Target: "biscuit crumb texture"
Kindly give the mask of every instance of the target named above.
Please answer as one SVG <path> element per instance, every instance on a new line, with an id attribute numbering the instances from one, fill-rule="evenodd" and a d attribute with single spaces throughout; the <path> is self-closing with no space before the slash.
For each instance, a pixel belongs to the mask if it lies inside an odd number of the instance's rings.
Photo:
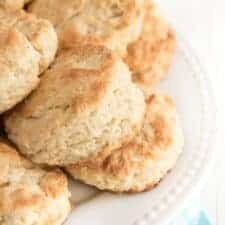
<path id="1" fill-rule="evenodd" d="M 37 163 L 45 163 L 51 165 L 66 165 L 85 160 L 103 150 L 110 151 L 129 141 L 140 130 L 145 110 L 145 103 L 143 93 L 132 83 L 130 72 L 125 64 L 116 56 L 111 51 L 104 47 L 89 45 L 80 45 L 68 50 L 62 51 L 51 68 L 42 77 L 39 87 L 21 104 L 5 118 L 5 124 L 8 136 L 19 148 L 21 152 Z"/>
<path id="2" fill-rule="evenodd" d="M 168 71 L 172 63 L 172 60 L 175 52 L 176 42 L 175 34 L 171 28 L 161 15 L 159 10 L 156 5 L 152 4 L 147 4 L 143 28 L 142 32 L 138 40 L 128 45 L 127 54 L 125 60 L 129 67 L 133 73 L 133 79 L 141 88 L 148 97 L 148 91 L 155 85 L 163 78 L 168 74 Z"/>
<path id="3" fill-rule="evenodd" d="M 167 174 L 169 170 L 173 168 L 182 150 L 183 144 L 183 135 L 177 116 L 176 110 L 173 101 L 168 96 L 158 93 L 152 95 L 146 100 L 147 108 L 145 118 L 141 132 L 129 143 L 109 154 L 106 152 L 102 152 L 97 156 L 91 160 L 66 167 L 67 171 L 75 178 L 94 186 L 102 190 L 107 190 L 115 192 L 139 192 L 149 190 L 159 183 L 162 178 Z"/>
<path id="4" fill-rule="evenodd" d="M 0 224 L 5 225 L 61 225 L 70 211 L 69 195 L 67 180 L 66 176 L 58 169 L 49 169 L 47 170 L 41 169 L 19 155 L 15 149 L 1 139 L 0 142 L 0 213 Z"/>
<path id="5" fill-rule="evenodd" d="M 144 12 L 144 0 L 138 0 L 81 0 L 77 1 L 71 0 L 67 0 L 63 1 L 59 0 L 53 0 L 49 1 L 43 0 L 34 0 L 28 8 L 28 11 L 37 15 L 38 17 L 47 19 L 53 23 L 58 33 L 61 47 L 67 47 L 72 45 L 75 43 L 88 43 L 104 45 L 113 50 L 117 51 L 119 54 L 124 55 L 126 51 L 127 44 L 137 39 L 141 32 Z"/>

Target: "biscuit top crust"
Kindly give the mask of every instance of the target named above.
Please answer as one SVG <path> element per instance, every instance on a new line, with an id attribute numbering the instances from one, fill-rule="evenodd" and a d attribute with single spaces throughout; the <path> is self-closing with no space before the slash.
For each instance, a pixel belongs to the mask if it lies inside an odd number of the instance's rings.
<path id="1" fill-rule="evenodd" d="M 19 46 L 20 43 L 27 41 L 24 35 L 23 35 L 17 30 L 13 28 L 9 28 L 1 25 L 0 28 L 0 47 L 2 51 L 4 48 L 5 50 L 6 46 L 11 46 L 13 48 L 15 46 Z"/>
<path id="2" fill-rule="evenodd" d="M 86 167 L 90 169 L 95 170 L 98 175 L 102 173 L 121 178 L 123 178 L 127 176 L 135 171 L 138 171 L 145 167 L 151 160 L 156 160 L 162 156 L 163 157 L 165 151 L 166 151 L 172 147 L 176 138 L 174 135 L 177 124 L 176 123 L 176 113 L 175 106 L 172 100 L 168 96 L 161 94 L 156 93 L 150 96 L 146 101 L 146 112 L 144 121 L 142 129 L 140 132 L 131 142 L 116 150 L 110 154 L 106 151 L 100 152 L 96 157 L 91 160 L 72 165 L 68 167 L 69 171 L 74 171 L 79 170 Z"/>
<path id="3" fill-rule="evenodd" d="M 47 19 L 53 23 L 56 28 L 60 42 L 60 47 L 73 45 L 73 43 L 90 43 L 104 45 L 111 49 L 118 50 L 121 54 L 125 51 L 127 44 L 136 39 L 140 33 L 143 19 L 143 0 L 67 0 L 63 1 L 59 0 L 51 0 L 46 2 L 45 0 L 36 0 L 28 6 L 28 10 L 40 17 Z"/>
<path id="4" fill-rule="evenodd" d="M 128 68 L 119 57 L 105 47 L 90 45 L 80 45 L 70 49 L 61 51 L 51 68 L 44 73 L 39 86 L 28 98 L 5 117 L 5 126 L 10 139 L 17 144 L 18 148 L 25 154 L 32 155 L 31 159 L 38 163 L 46 163 L 50 165 L 67 165 L 90 157 L 105 148 L 112 150 L 121 146 L 125 142 L 133 137 L 140 128 L 144 113 L 145 104 L 143 95 L 131 80 L 131 75 Z"/>
<path id="5" fill-rule="evenodd" d="M 131 70 L 135 73 L 145 72 L 146 70 L 150 70 L 152 66 L 151 62 L 155 60 L 157 54 L 164 49 L 164 51 L 173 52 L 175 45 L 175 36 L 171 28 L 168 24 L 163 18 L 158 9 L 156 5 L 152 3 L 149 3 L 146 5 L 144 23 L 142 32 L 138 40 L 128 45 L 127 55 L 125 59 Z"/>
<path id="6" fill-rule="evenodd" d="M 70 21 L 74 21 L 78 26 L 84 34 L 95 33 L 98 35 L 104 35 L 109 32 L 115 29 L 121 28 L 125 26 L 131 22 L 133 18 L 136 14 L 137 9 L 143 4 L 141 0 L 121 0 L 117 1 L 113 0 L 67 0 L 63 1 L 59 0 L 50 0 L 46 2 L 45 0 L 35 0 L 29 7 L 29 11 L 33 12 L 38 15 L 49 20 L 58 28 L 65 25 L 65 23 L 69 23 Z"/>
<path id="7" fill-rule="evenodd" d="M 22 100 L 31 90 L 35 88 L 39 81 L 38 76 L 39 68 L 39 64 L 40 58 L 38 53 L 34 49 L 30 43 L 24 35 L 15 28 L 6 26 L 2 26 L 0 21 L 0 66 L 1 70 L 0 79 L 0 113 L 5 111 L 9 109 Z"/>
<path id="8" fill-rule="evenodd" d="M 83 9 L 85 2 L 85 0 L 63 0 L 65 1 L 59 0 L 47 0 L 49 1 L 43 0 L 35 0 L 29 5 L 28 10 L 31 12 L 33 12 L 43 18 L 45 18 L 52 22 L 53 25 L 57 27 L 64 23 L 68 20 L 73 18 L 73 16 L 75 16 Z"/>
<path id="9" fill-rule="evenodd" d="M 29 161 L 22 157 L 17 153 L 15 149 L 2 139 L 0 139 L 0 223 L 2 218 L 3 217 L 10 214 L 15 213 L 20 210 L 25 210 L 27 209 L 31 211 L 40 210 L 40 207 L 45 207 L 48 201 L 60 198 L 64 196 L 69 196 L 67 184 L 67 179 L 63 173 L 59 169 L 51 170 L 44 170 L 39 168 Z"/>
<path id="10" fill-rule="evenodd" d="M 90 106 L 101 103 L 104 98 L 103 97 L 110 88 L 114 75 L 113 71 L 116 60 L 114 55 L 104 47 L 98 47 L 90 45 L 80 46 L 77 45 L 72 49 L 62 51 L 51 68 L 44 74 L 38 90 L 31 95 L 29 99 L 29 104 L 24 104 L 20 115 L 27 117 L 38 117 L 47 111 L 59 107 L 67 109 L 69 107 L 73 110 L 73 114 L 91 110 Z"/>
<path id="11" fill-rule="evenodd" d="M 25 36 L 35 50 L 40 55 L 40 59 L 39 66 L 40 66 L 39 73 L 43 72 L 49 65 L 53 60 L 58 47 L 58 42 L 57 35 L 53 26 L 49 21 L 39 18 L 32 14 L 25 12 L 24 10 L 10 11 L 5 10 L 0 7 L 0 25 L 15 28 Z"/>
<path id="12" fill-rule="evenodd" d="M 0 23 L 0 54 L 1 76 L 2 82 L 0 85 L 1 90 L 5 90 L 3 89 L 8 85 L 7 81 L 4 85 L 4 76 L 8 75 L 9 74 L 5 72 L 10 70 L 14 72 L 16 77 L 20 75 L 20 73 L 25 73 L 26 77 L 31 75 L 27 73 L 32 71 L 28 70 L 32 66 L 34 71 L 38 74 L 38 65 L 39 55 L 34 50 L 32 46 L 23 34 L 16 29 L 14 28 L 3 26 Z"/>

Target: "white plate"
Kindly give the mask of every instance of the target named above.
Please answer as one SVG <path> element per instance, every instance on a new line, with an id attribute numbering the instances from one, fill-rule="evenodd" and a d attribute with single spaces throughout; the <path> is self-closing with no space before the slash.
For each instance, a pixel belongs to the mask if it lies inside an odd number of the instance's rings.
<path id="1" fill-rule="evenodd" d="M 162 82 L 159 88 L 173 97 L 176 103 L 178 111 L 180 115 L 185 137 L 185 145 L 183 153 L 176 166 L 162 182 L 152 191 L 144 193 L 132 195 L 115 195 L 108 193 L 98 193 L 95 189 L 73 182 L 71 184 L 72 198 L 76 206 L 65 224 L 70 225 L 134 225 L 141 224 L 161 225 L 171 220 L 182 208 L 190 195 L 194 192 L 205 177 L 213 162 L 213 147 L 215 116 L 215 108 L 206 75 L 202 70 L 195 56 L 186 43 L 180 38 L 178 38 L 178 46 L 173 66 L 167 79 Z"/>

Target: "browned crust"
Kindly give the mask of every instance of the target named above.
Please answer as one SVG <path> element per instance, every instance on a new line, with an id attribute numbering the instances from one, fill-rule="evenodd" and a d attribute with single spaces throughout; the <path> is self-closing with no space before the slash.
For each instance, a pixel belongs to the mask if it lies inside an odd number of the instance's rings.
<path id="1" fill-rule="evenodd" d="M 101 191 L 102 191 L 114 194 L 136 194 L 145 192 L 150 191 L 157 187 L 171 171 L 171 169 L 167 171 L 164 175 L 164 176 L 161 177 L 160 180 L 156 181 L 153 183 L 146 185 L 145 188 L 140 189 L 136 188 L 132 188 L 127 190 L 112 190 L 114 191 L 107 189 L 101 189 Z M 89 184 L 86 185 L 96 188 L 96 186 Z M 78 180 L 82 182 L 82 180 L 79 180 L 78 178 Z"/>
<path id="2" fill-rule="evenodd" d="M 0 211 L 3 213 L 9 213 L 13 212 L 17 209 L 28 207 L 33 207 L 40 206 L 45 203 L 45 198 L 49 197 L 54 199 L 67 193 L 67 187 L 68 185 L 66 176 L 58 169 L 54 170 L 50 169 L 43 170 L 39 168 L 26 159 L 19 155 L 13 147 L 4 139 L 0 138 L 0 158 L 4 159 L 4 163 L 0 165 L 0 175 L 3 180 L 0 179 Z M 20 171 L 22 168 L 26 169 L 29 173 L 34 175 L 39 174 L 40 176 L 40 183 L 35 185 L 40 185 L 41 190 L 44 191 L 37 194 L 32 194 L 32 192 L 29 192 L 29 187 L 22 183 L 17 186 L 14 191 L 9 194 L 7 191 L 13 183 L 6 182 L 4 181 L 11 172 L 11 170 L 16 170 Z"/>
<path id="3" fill-rule="evenodd" d="M 120 174 L 123 176 L 128 174 L 126 173 L 131 169 L 128 167 L 133 166 L 132 161 L 132 156 L 134 151 L 138 152 L 146 157 L 154 158 L 154 149 L 159 147 L 163 149 L 171 145 L 173 141 L 172 133 L 173 125 L 171 124 L 170 117 L 169 120 L 166 116 L 168 109 L 173 111 L 175 108 L 173 101 L 167 96 L 157 94 L 153 94 L 146 100 L 147 106 L 146 113 L 144 121 L 152 127 L 154 135 L 151 140 L 145 140 L 144 132 L 140 132 L 138 136 L 131 141 L 126 143 L 120 148 L 113 151 L 113 154 L 111 151 L 107 151 L 107 148 L 99 153 L 95 156 L 85 161 L 79 162 L 70 166 L 74 168 L 87 167 L 91 169 L 100 170 L 110 173 L 116 176 Z M 159 110 L 157 104 L 162 104 Z"/>
<path id="4" fill-rule="evenodd" d="M 134 71 L 133 73 L 133 77 L 134 81 L 141 84 L 142 85 L 152 86 L 156 84 L 167 75 L 168 72 L 172 63 L 173 58 L 175 50 L 175 43 L 176 43 L 174 34 L 172 31 L 168 33 L 168 38 L 165 40 L 160 42 L 157 46 L 153 47 L 151 51 L 152 55 L 149 57 L 148 62 L 148 67 L 146 67 L 146 69 Z M 146 60 L 148 57 L 147 55 Z"/>
<path id="5" fill-rule="evenodd" d="M 125 37 L 129 39 L 129 34 L 125 32 L 134 24 L 136 19 L 140 18 L 143 12 L 143 6 L 140 1 L 134 0 L 119 1 L 111 0 L 92 0 L 94 1 L 81 0 L 78 5 L 72 0 L 63 1 L 59 0 L 53 1 L 47 5 L 45 0 L 36 0 L 29 5 L 28 10 L 40 17 L 50 20 L 56 28 L 58 33 L 60 44 L 60 48 L 73 46 L 74 43 L 83 43 L 85 44 L 90 43 L 96 45 L 106 45 L 110 48 L 110 44 L 114 43 L 115 39 L 122 38 L 127 35 L 128 37 Z M 81 19 L 84 23 L 90 27 L 84 34 L 81 29 L 74 21 L 78 20 Z M 90 15 L 87 13 L 88 9 L 93 7 L 97 9 Z M 95 32 L 96 27 L 101 27 L 97 28 L 102 32 Z M 87 5 L 91 4 L 95 6 Z"/>
<path id="6" fill-rule="evenodd" d="M 104 177 L 114 180 L 121 180 L 121 181 L 135 171 L 144 171 L 148 163 L 157 159 L 164 155 L 164 152 L 168 151 L 175 141 L 174 138 L 174 130 L 177 125 L 176 120 L 175 105 L 170 97 L 158 93 L 157 94 L 153 94 L 146 100 L 147 108 L 145 118 L 141 132 L 130 142 L 117 149 L 112 152 L 108 152 L 107 150 L 101 152 L 91 159 L 86 161 L 71 165 L 67 167 L 68 171 L 73 175 L 73 170 L 76 178 L 76 170 L 78 173 L 78 179 L 79 179 L 86 183 L 94 185 L 98 187 L 98 184 L 95 184 L 88 180 L 88 176 L 97 176 L 100 180 L 104 180 Z M 139 187 L 135 185 L 129 189 L 121 190 L 115 187 L 111 191 L 119 193 L 122 192 L 134 193 L 139 192 L 146 191 L 155 187 L 165 175 L 167 172 L 166 168 L 162 170 L 161 175 L 155 177 L 155 180 L 151 180 L 148 184 L 144 184 Z M 82 172 L 84 175 L 85 179 L 82 179 Z M 104 189 L 104 185 L 101 185 L 101 189 Z M 111 188 L 106 187 L 105 190 L 109 190 Z M 103 177 L 101 178 L 101 173 Z"/>
<path id="7" fill-rule="evenodd" d="M 65 187 L 69 186 L 68 185 L 68 182 L 61 170 L 57 169 L 58 170 L 48 172 L 41 180 L 40 185 L 43 191 L 45 192 L 46 196 L 49 196 L 53 198 L 56 198 L 65 192 Z"/>
<path id="8" fill-rule="evenodd" d="M 160 186 L 160 184 L 166 176 L 170 173 L 171 169 L 167 171 L 160 179 L 161 180 L 159 180 L 154 183 L 152 183 L 148 185 L 146 185 L 144 189 L 138 190 L 140 189 L 136 189 L 134 188 L 135 189 L 130 189 L 124 193 L 132 194 L 144 192 L 150 191 L 157 187 L 159 184 Z M 121 193 L 123 193 L 122 191 Z"/>
<path id="9" fill-rule="evenodd" d="M 171 65 L 175 49 L 176 44 L 175 35 L 171 28 L 166 23 L 159 15 L 155 15 L 155 5 L 152 4 L 147 6 L 145 20 L 143 29 L 142 33 L 140 37 L 137 41 L 132 43 L 128 46 L 127 53 L 125 60 L 129 66 L 133 73 L 133 77 L 134 81 L 143 85 L 152 86 L 159 82 L 167 73 Z"/>
<path id="10" fill-rule="evenodd" d="M 48 95 L 44 95 L 43 93 L 48 91 L 45 78 L 49 77 L 52 73 L 56 78 L 61 80 L 62 86 L 73 83 L 74 87 L 73 99 L 71 105 L 74 113 L 79 113 L 83 112 L 88 109 L 93 105 L 99 104 L 102 100 L 114 76 L 113 70 L 115 61 L 116 60 L 115 56 L 111 51 L 106 48 L 102 46 L 96 46 L 88 44 L 89 45 L 76 45 L 71 49 L 66 49 L 60 52 L 56 60 L 51 68 L 44 75 L 39 87 L 38 93 L 35 97 L 35 101 L 33 101 L 29 104 L 22 105 L 22 107 L 18 106 L 17 108 L 23 116 L 28 117 L 32 116 L 39 108 L 43 103 L 47 101 Z M 75 66 L 71 64 L 67 65 L 62 65 L 61 62 L 63 63 L 75 56 L 79 57 L 80 60 L 84 60 L 90 56 L 96 55 L 95 54 L 101 57 L 101 61 L 96 68 L 80 68 Z M 84 86 L 83 90 L 79 91 L 82 85 Z M 86 85 L 84 85 L 84 81 L 86 81 Z"/>
<path id="11" fill-rule="evenodd" d="M 91 34 L 82 35 L 76 28 L 72 23 L 69 27 L 68 25 L 64 31 L 62 27 L 62 29 L 63 35 L 60 35 L 61 39 L 61 43 L 63 43 L 62 47 L 69 47 L 73 46 L 74 43 L 83 43 L 85 44 L 90 43 L 96 45 L 101 45 L 107 43 L 112 37 L 112 33 L 103 36 L 99 36 Z M 139 8 L 136 3 L 135 0 L 129 0 L 131 1 L 127 1 L 126 9 L 121 18 L 119 24 L 115 26 L 115 29 L 117 29 L 117 32 L 121 32 L 118 30 L 122 30 L 124 29 L 132 23 L 134 17 L 137 17 L 138 14 L 141 13 Z M 108 8 L 109 6 L 109 1 L 100 0 L 98 1 L 94 1 L 97 2 L 98 8 Z M 67 23 L 71 22 L 69 20 L 68 18 Z M 59 34 L 60 32 L 60 27 L 59 29 Z"/>

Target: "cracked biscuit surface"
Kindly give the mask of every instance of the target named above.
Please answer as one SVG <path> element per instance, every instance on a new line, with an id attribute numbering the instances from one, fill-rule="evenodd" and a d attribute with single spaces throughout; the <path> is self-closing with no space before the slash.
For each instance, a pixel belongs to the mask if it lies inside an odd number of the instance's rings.
<path id="1" fill-rule="evenodd" d="M 179 123 L 177 117 L 175 106 L 171 98 L 163 94 L 155 93 L 150 96 L 146 101 L 146 113 L 142 128 L 140 132 L 132 141 L 111 153 L 104 151 L 91 160 L 68 166 L 66 169 L 73 177 L 86 183 L 102 190 L 107 190 L 117 192 L 141 192 L 153 188 L 166 175 L 169 170 L 173 168 L 182 150 L 183 144 L 183 134 Z"/>
<path id="2" fill-rule="evenodd" d="M 39 168 L 18 154 L 15 149 L 2 139 L 0 139 L 0 218 L 0 224 L 5 225 L 61 225 L 70 211 L 69 195 L 67 180 L 66 176 L 58 169 L 46 169 L 46 170 Z"/>
<path id="3" fill-rule="evenodd" d="M 48 19 L 50 21 L 55 25 L 62 48 L 64 46 L 68 47 L 72 44 L 81 42 L 85 43 L 102 44 L 113 50 L 117 51 L 119 54 L 124 55 L 126 51 L 127 44 L 137 39 L 142 29 L 144 2 L 143 0 L 67 0 L 63 1 L 59 0 L 34 0 L 27 9 L 31 12 L 42 18 Z"/>
<path id="4" fill-rule="evenodd" d="M 127 54 L 125 61 L 129 66 L 133 74 L 133 79 L 141 88 L 148 97 L 149 91 L 153 85 L 157 84 L 160 80 L 166 76 L 171 65 L 173 57 L 175 52 L 175 48 L 176 44 L 175 35 L 171 28 L 163 18 L 160 14 L 159 9 L 152 3 L 147 3 L 146 10 L 143 28 L 142 32 L 138 40 L 128 45 Z"/>
<path id="5" fill-rule="evenodd" d="M 68 50 L 62 51 L 50 69 L 44 73 L 39 86 L 24 102 L 14 109 L 5 119 L 5 124 L 8 136 L 19 148 L 21 152 L 37 163 L 44 163 L 52 165 L 66 165 L 87 159 L 105 148 L 109 151 L 119 147 L 124 143 L 130 140 L 140 128 L 144 114 L 145 106 L 144 97 L 141 91 L 132 83 L 129 69 L 120 59 L 105 47 L 90 45 L 80 45 Z"/>
<path id="6" fill-rule="evenodd" d="M 37 19 L 34 15 L 28 14 L 22 11 L 13 12 L 9 12 L 0 8 L 0 64 L 1 68 L 0 81 L 0 113 L 10 109 L 26 97 L 38 85 L 39 81 L 38 77 L 41 72 L 46 69 L 53 60 L 57 49 L 57 36 L 52 25 L 48 21 L 41 19 Z"/>

